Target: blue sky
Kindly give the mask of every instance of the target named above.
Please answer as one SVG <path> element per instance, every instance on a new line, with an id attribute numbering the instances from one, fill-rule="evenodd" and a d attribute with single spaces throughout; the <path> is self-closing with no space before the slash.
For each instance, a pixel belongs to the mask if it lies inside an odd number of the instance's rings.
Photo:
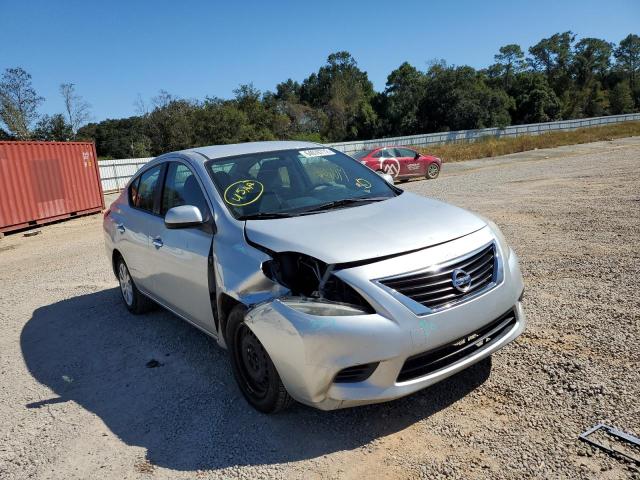
<path id="1" fill-rule="evenodd" d="M 616 43 L 629 33 L 640 33 L 640 2 L 636 0 L 470 1 L 315 1 L 150 1 L 63 1 L 0 0 L 0 70 L 19 65 L 32 74 L 35 88 L 46 100 L 40 111 L 51 114 L 63 110 L 57 86 L 63 82 L 74 82 L 80 94 L 91 103 L 94 120 L 127 116 L 135 114 L 133 103 L 138 93 L 147 100 L 162 89 L 181 97 L 202 99 L 206 96 L 230 97 L 238 84 L 252 82 L 261 90 L 273 89 L 277 83 L 290 77 L 300 81 L 321 66 L 330 52 L 349 50 L 379 90 L 383 89 L 388 73 L 406 60 L 423 70 L 430 60 L 442 58 L 451 64 L 481 67 L 488 65 L 500 46 L 516 42 L 525 49 L 542 38 L 561 31 L 572 30 L 581 37 L 596 36 Z"/>

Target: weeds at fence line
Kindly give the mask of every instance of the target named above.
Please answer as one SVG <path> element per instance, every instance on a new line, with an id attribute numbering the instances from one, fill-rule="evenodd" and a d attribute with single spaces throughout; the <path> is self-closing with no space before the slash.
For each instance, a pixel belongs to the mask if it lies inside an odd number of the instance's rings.
<path id="1" fill-rule="evenodd" d="M 441 145 L 425 147 L 416 147 L 421 153 L 438 156 L 446 162 L 452 162 L 496 156 L 544 148 L 548 148 L 560 146 L 593 142 L 640 135 L 640 121 L 634 121 L 610 125 L 584 128 L 572 131 L 556 132 L 551 132 L 538 135 L 526 135 L 506 138 L 486 137 L 470 142 L 459 142 Z"/>

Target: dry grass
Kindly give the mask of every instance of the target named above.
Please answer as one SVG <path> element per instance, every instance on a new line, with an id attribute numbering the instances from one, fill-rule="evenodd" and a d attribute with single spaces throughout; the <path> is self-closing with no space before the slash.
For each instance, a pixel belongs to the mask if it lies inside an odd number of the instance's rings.
<path id="1" fill-rule="evenodd" d="M 640 122 L 633 121 L 612 125 L 586 128 L 565 132 L 554 132 L 538 135 L 503 138 L 489 137 L 473 142 L 461 142 L 429 147 L 415 147 L 422 153 L 438 156 L 446 162 L 451 162 L 503 155 L 537 149 L 592 142 L 640 135 Z"/>

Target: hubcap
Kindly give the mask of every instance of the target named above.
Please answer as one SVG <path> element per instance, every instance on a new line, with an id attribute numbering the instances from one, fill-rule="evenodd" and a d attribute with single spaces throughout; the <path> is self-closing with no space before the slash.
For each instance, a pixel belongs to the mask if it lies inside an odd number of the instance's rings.
<path id="1" fill-rule="evenodd" d="M 123 298 L 128 306 L 131 306 L 133 301 L 133 286 L 131 278 L 125 265 L 122 261 L 119 266 L 119 280 L 121 291 Z"/>
<path id="2" fill-rule="evenodd" d="M 429 176 L 432 177 L 438 174 L 439 168 L 436 164 L 431 164 L 428 169 Z"/>
<path id="3" fill-rule="evenodd" d="M 267 393 L 269 380 L 268 371 L 267 356 L 266 352 L 256 336 L 246 325 L 242 324 L 238 329 L 236 337 L 236 358 L 238 362 L 239 369 L 243 378 L 245 386 L 249 393 L 258 398 L 264 397 Z"/>

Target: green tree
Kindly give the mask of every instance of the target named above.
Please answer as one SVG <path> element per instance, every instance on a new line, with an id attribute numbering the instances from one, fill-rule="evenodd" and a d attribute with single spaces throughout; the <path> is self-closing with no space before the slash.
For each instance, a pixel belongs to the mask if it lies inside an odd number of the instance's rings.
<path id="1" fill-rule="evenodd" d="M 561 111 L 560 101 L 553 90 L 549 85 L 545 76 L 539 72 L 523 72 L 515 77 L 514 83 L 510 92 L 514 99 L 514 108 L 512 112 L 513 123 L 518 124 L 523 124 L 545 122 L 556 120 L 559 118 Z"/>
<path id="2" fill-rule="evenodd" d="M 194 116 L 194 126 L 195 144 L 199 145 L 220 144 L 236 143 L 241 142 L 246 135 L 249 129 L 249 121 L 246 114 L 242 111 L 232 102 L 222 100 L 215 98 L 207 98 L 201 108 L 195 111 Z"/>
<path id="3" fill-rule="evenodd" d="M 583 112 L 586 117 L 594 117 L 606 115 L 609 109 L 609 103 L 608 92 L 604 91 L 599 81 L 593 81 L 587 89 L 586 89 L 584 97 L 584 105 L 582 109 Z"/>
<path id="4" fill-rule="evenodd" d="M 405 61 L 400 67 L 390 73 L 387 79 L 386 86 L 383 96 L 382 116 L 384 120 L 384 130 L 386 134 L 395 135 L 407 135 L 419 133 L 419 124 L 417 116 L 418 107 L 425 93 L 426 81 L 426 75 Z"/>
<path id="5" fill-rule="evenodd" d="M 509 110 L 513 108 L 513 99 L 502 90 L 492 88 L 488 86 L 483 75 L 470 66 L 452 67 L 439 63 L 431 66 L 427 72 L 427 79 L 426 92 L 418 110 L 418 117 L 420 122 L 421 130 L 425 132 L 472 129 L 498 126 L 503 127 L 510 124 Z"/>
<path id="6" fill-rule="evenodd" d="M 275 138 L 271 128 L 276 122 L 277 113 L 272 110 L 267 109 L 265 104 L 262 100 L 262 93 L 251 84 L 243 84 L 234 90 L 235 98 L 235 102 L 239 110 L 246 115 L 247 124 L 239 134 L 243 141 L 273 140 Z"/>
<path id="7" fill-rule="evenodd" d="M 625 80 L 615 85 L 609 96 L 610 106 L 612 114 L 624 114 L 633 112 L 634 104 L 631 89 L 627 80 Z"/>
<path id="8" fill-rule="evenodd" d="M 289 78 L 287 81 L 279 83 L 276 87 L 276 92 L 273 96 L 278 100 L 297 103 L 300 102 L 300 96 L 301 86 L 298 82 L 293 80 Z"/>
<path id="9" fill-rule="evenodd" d="M 18 67 L 6 69 L 0 81 L 0 120 L 4 123 L 11 134 L 21 140 L 29 139 L 31 134 L 30 130 L 32 125 L 38 117 L 37 109 L 44 100 L 44 98 L 38 95 L 32 85 L 31 75 L 21 68 Z"/>
<path id="10" fill-rule="evenodd" d="M 193 146 L 192 116 L 197 107 L 196 103 L 191 101 L 177 98 L 165 91 L 161 91 L 152 101 L 155 107 L 144 120 L 146 136 L 151 140 L 151 154 L 158 154 L 168 151 L 180 150 Z"/>
<path id="11" fill-rule="evenodd" d="M 375 93 L 366 73 L 358 68 L 357 63 L 348 52 L 343 51 L 328 55 L 327 64 L 321 67 L 318 72 L 310 75 L 301 85 L 300 94 L 302 102 L 312 107 L 321 109 L 327 117 L 327 123 L 323 136 L 333 141 L 363 138 L 373 133 L 377 127 L 377 116 L 371 104 Z"/>
<path id="12" fill-rule="evenodd" d="M 575 44 L 573 59 L 573 66 L 578 86 L 585 86 L 595 79 L 602 81 L 609 70 L 611 57 L 613 50 L 613 44 L 597 38 L 584 38 Z"/>
<path id="13" fill-rule="evenodd" d="M 103 158 L 130 158 L 151 156 L 152 152 L 151 141 L 145 133 L 146 127 L 146 119 L 143 117 L 130 117 L 121 119 L 109 119 L 96 123 L 90 123 L 80 128 L 77 134 L 77 139 L 91 141 L 95 142 L 98 155 Z"/>
<path id="14" fill-rule="evenodd" d="M 60 114 L 56 114 L 52 116 L 46 115 L 42 116 L 37 123 L 33 132 L 33 138 L 37 140 L 48 141 L 68 141 L 73 138 L 73 132 L 71 126 L 65 119 L 64 115 Z"/>
<path id="15" fill-rule="evenodd" d="M 513 81 L 514 76 L 522 72 L 526 67 L 526 63 L 524 57 L 524 53 L 519 45 L 515 44 L 509 44 L 499 48 L 499 53 L 494 56 L 495 64 L 495 70 L 503 82 L 503 88 L 508 91 Z"/>
<path id="16" fill-rule="evenodd" d="M 550 86 L 553 88 L 557 96 L 561 98 L 572 87 L 571 68 L 573 58 L 572 45 L 575 40 L 575 36 L 572 32 L 568 31 L 563 33 L 557 33 L 548 38 L 543 39 L 528 49 L 531 56 L 529 61 L 532 67 L 536 71 L 541 71 L 545 73 Z"/>
<path id="17" fill-rule="evenodd" d="M 617 65 L 627 76 L 632 94 L 636 96 L 635 101 L 636 107 L 640 106 L 640 85 L 638 79 L 640 72 L 640 36 L 634 34 L 630 34 L 622 40 L 614 53 Z"/>

